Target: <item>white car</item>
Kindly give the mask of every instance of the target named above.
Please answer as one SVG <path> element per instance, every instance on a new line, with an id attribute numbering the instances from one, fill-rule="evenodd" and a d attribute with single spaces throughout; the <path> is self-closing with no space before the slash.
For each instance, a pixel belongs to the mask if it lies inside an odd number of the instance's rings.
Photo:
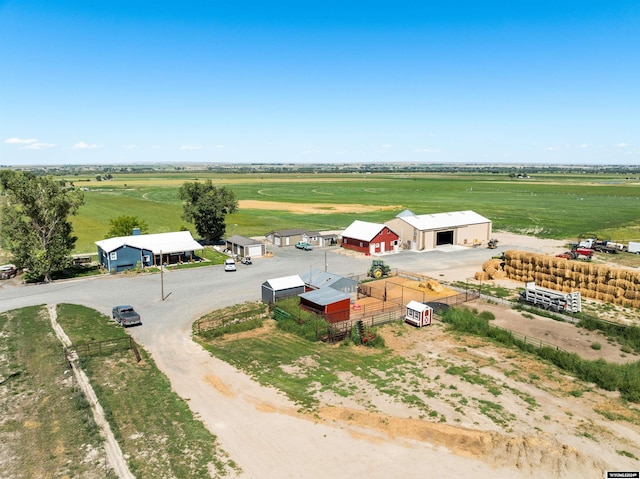
<path id="1" fill-rule="evenodd" d="M 226 259 L 224 263 L 224 270 L 227 271 L 235 271 L 237 270 L 235 261 L 232 259 Z"/>

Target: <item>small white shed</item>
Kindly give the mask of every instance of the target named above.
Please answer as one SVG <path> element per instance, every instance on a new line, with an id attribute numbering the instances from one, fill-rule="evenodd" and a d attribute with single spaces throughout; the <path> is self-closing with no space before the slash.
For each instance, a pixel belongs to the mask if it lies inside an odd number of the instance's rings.
<path id="1" fill-rule="evenodd" d="M 433 308 L 432 308 L 426 304 L 411 300 L 406 306 L 405 321 L 418 327 L 429 325 L 432 323 L 433 312 Z"/>

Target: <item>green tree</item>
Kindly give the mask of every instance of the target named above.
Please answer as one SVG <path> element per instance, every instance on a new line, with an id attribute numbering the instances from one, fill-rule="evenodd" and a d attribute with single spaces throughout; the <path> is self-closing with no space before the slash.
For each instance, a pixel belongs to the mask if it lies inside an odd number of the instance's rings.
<path id="1" fill-rule="evenodd" d="M 148 233 L 148 226 L 146 222 L 134 216 L 124 215 L 117 217 L 110 220 L 110 228 L 105 237 L 108 238 L 132 235 L 133 229 L 136 228 L 140 229 L 141 234 L 144 234 Z"/>
<path id="2" fill-rule="evenodd" d="M 2 210 L 2 218 L 0 222 L 0 232 L 4 242 L 13 255 L 14 261 L 19 267 L 28 269 L 32 276 L 41 277 L 48 283 L 51 279 L 51 273 L 62 269 L 70 264 L 70 254 L 77 238 L 72 235 L 72 226 L 68 219 L 69 215 L 74 215 L 83 203 L 83 193 L 78 190 L 65 187 L 63 182 L 56 181 L 50 176 L 35 176 L 13 171 L 3 177 L 7 198 Z"/>
<path id="3" fill-rule="evenodd" d="M 210 179 L 203 183 L 197 182 L 184 182 L 179 191 L 179 196 L 184 202 L 184 211 L 183 218 L 187 221 L 194 223 L 197 232 L 204 239 L 207 244 L 214 240 L 220 240 L 225 234 L 225 216 L 237 211 L 238 204 L 232 191 L 224 187 L 215 187 Z"/>

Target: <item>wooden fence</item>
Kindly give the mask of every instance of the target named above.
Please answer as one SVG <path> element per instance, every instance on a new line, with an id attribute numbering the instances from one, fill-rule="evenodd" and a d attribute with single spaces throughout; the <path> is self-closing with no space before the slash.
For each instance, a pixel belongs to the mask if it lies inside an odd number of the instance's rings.
<path id="1" fill-rule="evenodd" d="M 67 359 L 72 358 L 74 353 L 80 358 L 85 357 L 108 355 L 117 351 L 132 350 L 138 362 L 142 360 L 136 344 L 132 337 L 125 337 L 121 338 L 92 342 L 73 345 L 64 351 Z"/>

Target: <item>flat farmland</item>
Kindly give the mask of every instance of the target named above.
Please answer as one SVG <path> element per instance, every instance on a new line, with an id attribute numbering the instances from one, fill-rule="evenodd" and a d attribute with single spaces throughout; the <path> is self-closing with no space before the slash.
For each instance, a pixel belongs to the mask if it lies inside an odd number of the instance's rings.
<path id="1" fill-rule="evenodd" d="M 95 252 L 94 242 L 104 238 L 111 219 L 124 214 L 137 216 L 147 222 L 151 233 L 174 231 L 186 227 L 195 234 L 194 227 L 182 219 L 182 207 L 177 192 L 184 181 L 199 181 L 210 179 L 218 186 L 226 186 L 233 191 L 240 204 L 239 211 L 227 217 L 227 232 L 249 236 L 261 236 L 274 229 L 299 227 L 317 230 L 337 230 L 345 228 L 356 219 L 382 223 L 405 209 L 421 214 L 463 210 L 472 210 L 491 219 L 495 230 L 534 235 L 541 238 L 576 239 L 581 236 L 594 235 L 616 241 L 640 240 L 640 181 L 615 174 L 543 174 L 524 179 L 511 178 L 504 174 L 439 173 L 357 174 L 256 174 L 182 173 L 148 173 L 115 175 L 112 181 L 100 181 L 87 177 L 65 178 L 85 190 L 85 203 L 73 221 L 78 253 Z"/>

